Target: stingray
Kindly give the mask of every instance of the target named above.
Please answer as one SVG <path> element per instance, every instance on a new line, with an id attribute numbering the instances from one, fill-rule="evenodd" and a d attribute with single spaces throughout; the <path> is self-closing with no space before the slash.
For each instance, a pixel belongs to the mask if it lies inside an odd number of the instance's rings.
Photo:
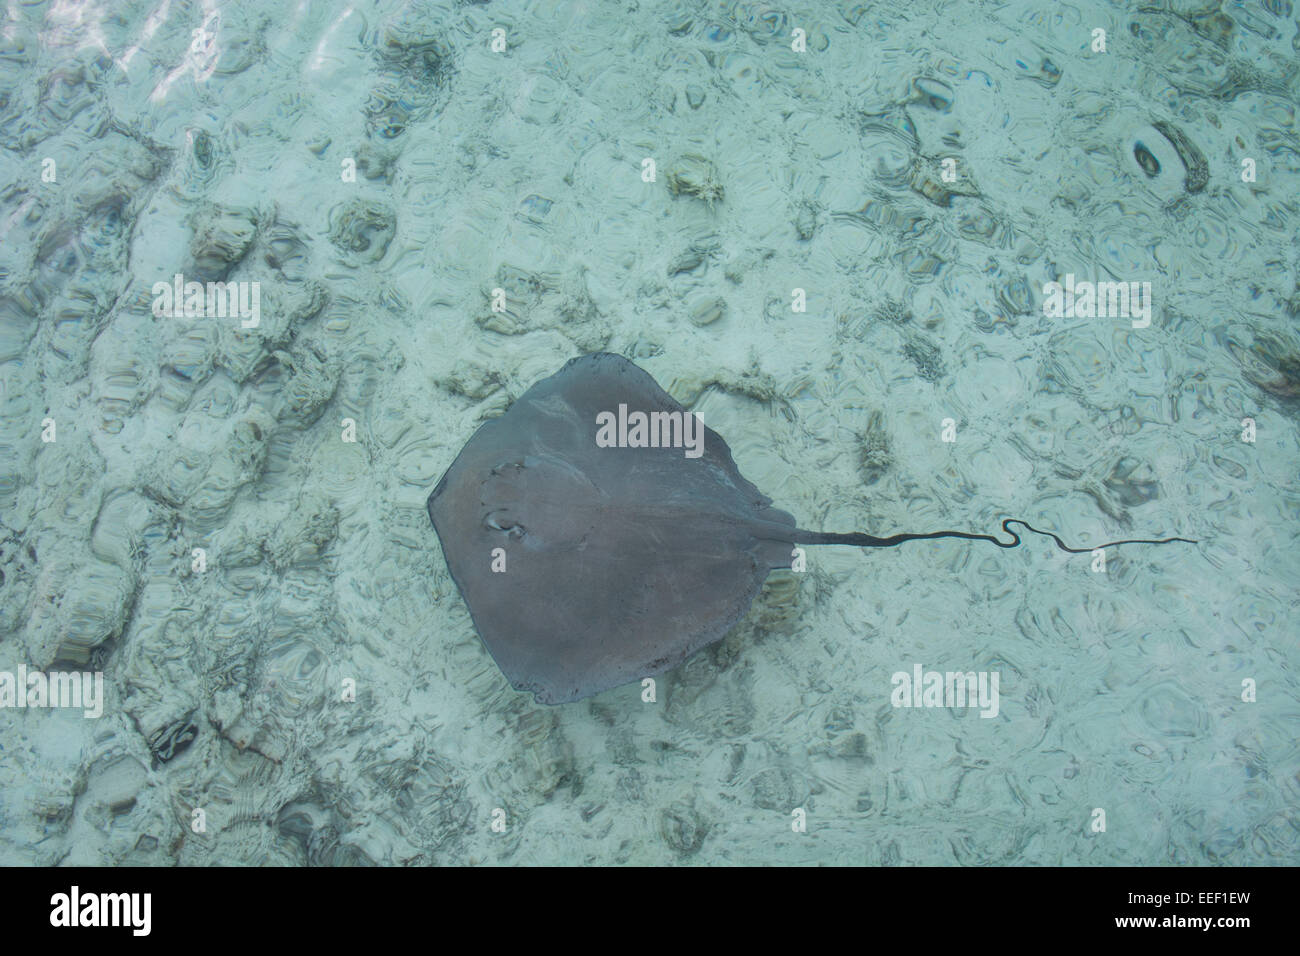
<path id="1" fill-rule="evenodd" d="M 558 372 L 530 387 L 503 415 L 480 426 L 428 497 L 427 508 L 450 570 L 485 645 L 512 686 L 546 704 L 568 703 L 668 670 L 726 634 L 746 613 L 771 570 L 791 567 L 797 545 L 897 546 L 907 541 L 950 537 L 987 541 L 1006 549 L 1021 544 L 1011 524 L 1051 537 L 1065 552 L 1086 553 L 1015 518 L 1001 522 L 1009 542 L 992 535 L 945 531 L 884 536 L 806 531 L 740 474 L 725 440 L 671 397 L 642 369 L 617 354 L 597 353 L 573 359 Z M 1186 538 L 1132 539 L 1095 547 L 1134 543 L 1163 544 Z"/>

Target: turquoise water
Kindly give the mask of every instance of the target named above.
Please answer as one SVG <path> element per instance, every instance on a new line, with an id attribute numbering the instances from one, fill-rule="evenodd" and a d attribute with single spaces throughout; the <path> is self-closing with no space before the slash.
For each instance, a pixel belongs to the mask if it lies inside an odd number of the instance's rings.
<path id="1" fill-rule="evenodd" d="M 102 709 L 0 707 L 0 862 L 27 864 L 1294 864 L 1300 861 L 1297 653 L 1300 136 L 1300 22 L 1290 0 L 1157 3 L 264 3 L 81 3 L 7 4 L 0 37 L 0 676 L 27 671 L 102 673 Z M 742 625 L 656 683 L 652 702 L 636 684 L 555 708 L 512 690 L 476 636 L 425 512 L 425 498 L 475 429 L 573 356 L 600 349 L 627 355 L 727 439 L 743 474 L 807 527 L 835 531 L 994 531 L 1004 516 L 1022 517 L 1076 545 L 1181 535 L 1200 543 L 1069 555 L 1033 536 L 1018 551 L 953 540 L 884 549 L 810 548 L 805 572 L 776 572 Z M 897 706 L 897 681 L 915 670 L 998 676 L 997 707 Z M 1052 283 L 1137 283 L 1132 299 L 1054 309 Z M 185 281 L 232 283 L 233 299 L 184 311 Z"/>

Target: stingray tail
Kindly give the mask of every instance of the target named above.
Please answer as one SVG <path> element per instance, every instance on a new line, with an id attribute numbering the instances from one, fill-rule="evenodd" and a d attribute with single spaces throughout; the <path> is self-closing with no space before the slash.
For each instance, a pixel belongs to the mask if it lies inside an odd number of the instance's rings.
<path id="1" fill-rule="evenodd" d="M 1013 524 L 1021 525 L 1030 532 L 1051 538 L 1059 549 L 1071 553 L 1090 553 L 1096 549 L 1112 547 L 1124 544 L 1165 544 L 1177 542 L 1197 544 L 1196 540 L 1179 537 L 1160 539 L 1127 539 L 1095 545 L 1085 548 L 1073 548 L 1068 546 L 1054 533 L 1037 529 L 1022 520 L 1009 518 L 1001 522 L 1002 531 L 1011 537 L 1011 541 L 1003 541 L 993 535 L 969 533 L 949 530 L 926 533 L 904 533 L 881 538 L 862 533 L 830 533 L 806 531 L 801 529 L 796 532 L 795 543 L 817 545 L 846 545 L 862 547 L 894 547 L 908 541 L 945 538 L 956 538 L 989 542 L 1003 549 L 1015 548 L 1021 544 L 1021 537 L 1009 527 Z"/>

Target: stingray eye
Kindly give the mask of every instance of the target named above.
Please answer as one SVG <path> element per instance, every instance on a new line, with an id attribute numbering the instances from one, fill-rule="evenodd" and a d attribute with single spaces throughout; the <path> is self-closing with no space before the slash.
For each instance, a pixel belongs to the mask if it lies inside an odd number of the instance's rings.
<path id="1" fill-rule="evenodd" d="M 510 537 L 519 538 L 525 534 L 526 529 L 512 518 L 505 511 L 500 510 L 488 513 L 485 517 L 484 522 L 486 526 L 494 530 L 506 532 Z"/>

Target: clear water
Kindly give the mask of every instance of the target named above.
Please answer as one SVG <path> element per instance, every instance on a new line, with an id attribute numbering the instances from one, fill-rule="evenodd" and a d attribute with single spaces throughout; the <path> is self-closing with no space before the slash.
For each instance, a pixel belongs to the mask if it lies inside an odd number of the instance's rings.
<path id="1" fill-rule="evenodd" d="M 1291 0 L 1044 3 L 421 3 L 7 2 L 0 30 L 0 671 L 101 671 L 104 709 L 0 708 L 0 863 L 1296 864 L 1300 842 L 1297 658 L 1300 139 L 1296 124 L 1300 27 Z M 474 633 L 424 510 L 425 497 L 476 426 L 575 354 L 604 349 L 628 355 L 727 438 L 743 473 L 807 527 L 838 531 L 991 530 L 1016 515 L 1080 545 L 1183 534 L 1200 544 L 1108 549 L 1104 567 L 1035 538 L 1016 551 L 954 540 L 892 549 L 810 548 L 805 573 L 775 573 L 748 619 L 723 641 L 658 680 L 653 703 L 634 685 L 553 709 L 511 690 Z M 259 285 L 259 320 L 154 315 L 158 291 L 176 275 Z M 998 709 L 893 706 L 894 674 L 922 669 L 999 675 Z M 1045 284 L 1066 279 L 1150 284 L 1150 318 L 1049 313 Z"/>

